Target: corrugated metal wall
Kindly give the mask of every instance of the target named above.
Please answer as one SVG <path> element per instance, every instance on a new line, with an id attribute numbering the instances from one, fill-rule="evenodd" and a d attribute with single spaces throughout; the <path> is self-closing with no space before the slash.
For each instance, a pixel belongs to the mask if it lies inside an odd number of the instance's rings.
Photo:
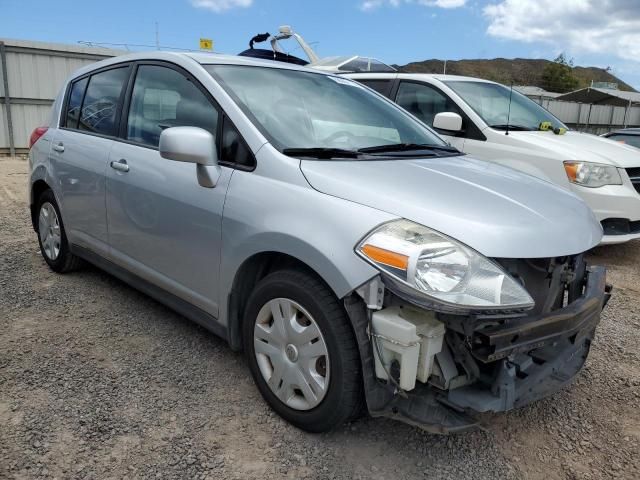
<path id="1" fill-rule="evenodd" d="M 125 52 L 99 48 L 5 39 L 0 39 L 4 43 L 5 59 L 7 68 L 6 77 L 10 97 L 14 147 L 17 154 L 26 152 L 29 136 L 35 127 L 45 124 L 48 117 L 51 105 L 67 77 L 76 70 L 86 65 Z M 6 107 L 6 95 L 4 89 L 4 72 L 0 62 L 0 154 L 8 154 L 10 149 L 9 128 Z"/>
<path id="2" fill-rule="evenodd" d="M 545 99 L 541 100 L 538 98 L 530 97 L 552 113 L 571 128 L 587 132 L 598 134 L 606 133 L 614 129 L 628 127 L 640 127 L 640 106 L 625 107 L 609 105 L 598 105 Z"/>
<path id="3" fill-rule="evenodd" d="M 16 40 L 0 39 L 5 44 L 8 89 L 10 96 L 14 146 L 17 154 L 27 152 L 29 135 L 35 127 L 45 124 L 52 104 L 59 90 L 68 76 L 82 66 L 126 52 L 101 48 L 75 46 Z M 531 97 L 572 128 L 597 134 L 626 126 L 640 126 L 640 107 L 616 107 L 608 105 L 593 105 Z M 9 153 L 10 145 L 2 67 L 0 62 L 0 155 Z"/>

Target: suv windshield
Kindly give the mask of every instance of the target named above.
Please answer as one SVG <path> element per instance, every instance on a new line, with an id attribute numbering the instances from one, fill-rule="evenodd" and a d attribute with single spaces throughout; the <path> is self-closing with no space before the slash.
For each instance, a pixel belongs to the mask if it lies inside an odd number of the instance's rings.
<path id="1" fill-rule="evenodd" d="M 443 82 L 452 89 L 491 127 L 498 129 L 505 129 L 508 123 L 510 129 L 519 130 L 539 130 L 542 122 L 550 122 L 553 128 L 568 128 L 549 112 L 522 94 L 503 85 L 483 82 L 465 81 L 448 81 Z M 511 106 L 509 106 L 511 95 Z"/>
<path id="2" fill-rule="evenodd" d="M 387 153 L 397 151 L 407 156 L 408 152 L 429 149 L 433 145 L 437 154 L 460 154 L 454 149 L 447 148 L 447 144 L 434 133 L 397 107 L 354 81 L 318 73 L 277 68 L 231 65 L 208 65 L 204 66 L 234 99 L 256 126 L 275 147 L 286 154 L 303 155 L 305 150 L 313 156 L 352 158 L 361 155 L 373 155 L 373 152 L 358 152 L 365 148 L 388 146 L 374 151 Z"/>

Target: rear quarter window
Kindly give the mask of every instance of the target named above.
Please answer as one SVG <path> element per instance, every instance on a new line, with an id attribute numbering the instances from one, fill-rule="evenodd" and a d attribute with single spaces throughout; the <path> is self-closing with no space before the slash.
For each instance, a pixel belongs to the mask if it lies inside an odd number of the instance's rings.
<path id="1" fill-rule="evenodd" d="M 65 118 L 65 126 L 68 128 L 77 129 L 80 116 L 81 107 L 86 88 L 88 82 L 88 78 L 84 78 L 75 82 L 71 86 L 71 90 L 69 96 Z"/>

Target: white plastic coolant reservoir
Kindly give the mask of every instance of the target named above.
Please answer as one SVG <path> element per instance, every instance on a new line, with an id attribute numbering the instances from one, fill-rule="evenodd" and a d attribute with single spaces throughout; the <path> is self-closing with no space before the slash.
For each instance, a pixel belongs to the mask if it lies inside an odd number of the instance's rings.
<path id="1" fill-rule="evenodd" d="M 400 374 L 399 385 L 404 390 L 412 390 L 415 386 L 416 378 L 422 382 L 426 382 L 432 370 L 434 356 L 441 351 L 445 328 L 444 324 L 436 320 L 433 313 L 408 308 L 390 307 L 373 313 L 372 322 L 374 331 L 377 338 L 372 339 L 378 343 L 382 359 L 378 354 L 378 349 L 374 348 L 374 354 L 376 370 L 376 376 L 386 380 L 393 361 L 397 360 L 400 366 Z"/>

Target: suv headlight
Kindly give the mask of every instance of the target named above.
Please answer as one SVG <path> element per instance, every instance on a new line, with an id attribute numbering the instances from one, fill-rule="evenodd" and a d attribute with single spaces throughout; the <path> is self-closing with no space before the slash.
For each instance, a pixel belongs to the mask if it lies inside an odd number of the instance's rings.
<path id="1" fill-rule="evenodd" d="M 570 182 L 587 187 L 595 188 L 607 185 L 622 185 L 622 180 L 618 168 L 614 166 L 588 162 L 576 161 L 564 161 L 564 167 Z"/>
<path id="2" fill-rule="evenodd" d="M 423 299 L 420 303 L 433 305 L 436 310 L 438 305 L 446 306 L 443 310 L 527 309 L 534 306 L 534 301 L 525 289 L 497 264 L 463 244 L 431 229 L 407 220 L 397 220 L 381 225 L 370 233 L 356 248 L 357 253 L 376 267 L 403 292 L 414 298 L 416 293 Z"/>

